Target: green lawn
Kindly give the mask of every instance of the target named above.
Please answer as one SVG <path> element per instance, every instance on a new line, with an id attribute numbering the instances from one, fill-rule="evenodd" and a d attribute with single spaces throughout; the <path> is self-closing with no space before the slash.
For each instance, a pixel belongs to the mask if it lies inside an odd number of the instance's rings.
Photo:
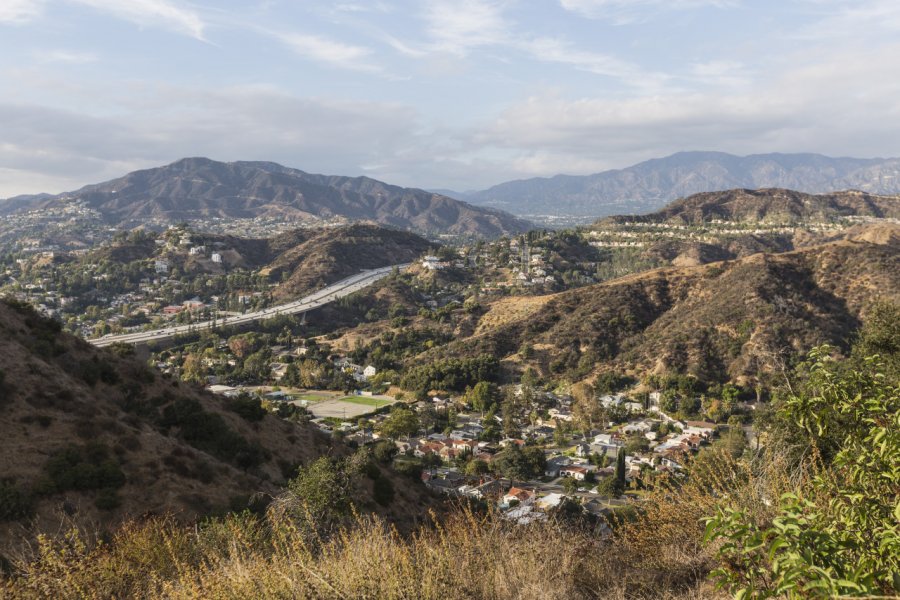
<path id="1" fill-rule="evenodd" d="M 388 404 L 388 401 L 381 399 L 374 398 L 363 396 L 347 396 L 345 397 L 339 398 L 340 401 L 379 408 Z"/>

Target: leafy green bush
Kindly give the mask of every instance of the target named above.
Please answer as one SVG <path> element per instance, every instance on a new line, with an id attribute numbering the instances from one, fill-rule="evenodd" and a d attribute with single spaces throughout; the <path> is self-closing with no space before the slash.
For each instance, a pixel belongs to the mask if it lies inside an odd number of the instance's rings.
<path id="1" fill-rule="evenodd" d="M 423 468 L 423 462 L 421 459 L 408 457 L 394 459 L 393 466 L 394 470 L 402 475 L 409 477 L 413 479 L 418 479 L 421 475 Z"/>
<path id="2" fill-rule="evenodd" d="M 388 506 L 393 501 L 395 493 L 393 485 L 387 477 L 382 476 L 374 480 L 373 485 L 373 499 L 379 504 L 383 506 Z"/>
<path id="3" fill-rule="evenodd" d="M 2 480 L 0 483 L 0 522 L 11 521 L 26 518 L 31 515 L 33 508 L 33 500 L 31 495 L 22 490 L 12 480 Z"/>
<path id="4" fill-rule="evenodd" d="M 386 464 L 390 462 L 398 452 L 397 446 L 388 440 L 380 440 L 373 445 L 373 455 L 375 459 L 384 464 Z"/>
<path id="5" fill-rule="evenodd" d="M 220 415 L 206 411 L 196 399 L 179 398 L 164 408 L 159 425 L 166 430 L 177 427 L 182 438 L 197 449 L 202 450 L 245 469 L 249 469 L 262 463 L 266 458 L 264 450 L 257 445 L 251 443 L 229 427 Z"/>
<path id="6" fill-rule="evenodd" d="M 119 375 L 111 364 L 105 361 L 99 360 L 96 355 L 90 359 L 81 360 L 71 366 L 75 375 L 82 379 L 84 382 L 93 387 L 99 381 L 111 385 L 117 383 L 120 379 Z"/>
<path id="7" fill-rule="evenodd" d="M 226 402 L 226 407 L 231 411 L 237 414 L 246 421 L 253 422 L 258 422 L 264 418 L 267 412 L 262 406 L 260 399 L 245 395 L 241 395 Z"/>
<path id="8" fill-rule="evenodd" d="M 789 597 L 885 596 L 900 593 L 900 390 L 897 379 L 884 377 L 884 364 L 877 358 L 868 358 L 856 368 L 847 369 L 828 357 L 831 349 L 825 346 L 810 353 L 809 379 L 801 392 L 789 396 L 780 415 L 809 446 L 815 459 L 807 467 L 813 476 L 781 496 L 772 522 L 757 522 L 755 515 L 728 505 L 718 507 L 715 515 L 707 519 L 706 539 L 721 542 L 718 553 L 723 565 L 713 573 L 720 585 L 740 597 L 754 598 Z"/>
<path id="9" fill-rule="evenodd" d="M 109 511 L 113 510 L 121 505 L 121 499 L 113 488 L 105 488 L 100 490 L 94 502 L 98 509 Z"/>
<path id="10" fill-rule="evenodd" d="M 92 490 L 108 488 L 115 489 L 124 486 L 126 478 L 117 461 L 105 445 L 98 443 L 92 443 L 82 446 L 69 446 L 53 454 L 46 463 L 44 469 L 47 478 L 42 485 L 42 492 L 53 493 L 69 490 Z"/>

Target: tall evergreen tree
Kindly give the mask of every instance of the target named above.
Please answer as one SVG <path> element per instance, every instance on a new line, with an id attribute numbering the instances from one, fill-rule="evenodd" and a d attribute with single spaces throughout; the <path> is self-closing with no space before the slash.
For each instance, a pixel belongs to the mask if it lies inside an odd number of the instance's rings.
<path id="1" fill-rule="evenodd" d="M 626 471 L 625 456 L 625 451 L 624 447 L 620 447 L 618 451 L 615 475 L 617 486 L 623 491 L 625 487 L 625 475 Z"/>

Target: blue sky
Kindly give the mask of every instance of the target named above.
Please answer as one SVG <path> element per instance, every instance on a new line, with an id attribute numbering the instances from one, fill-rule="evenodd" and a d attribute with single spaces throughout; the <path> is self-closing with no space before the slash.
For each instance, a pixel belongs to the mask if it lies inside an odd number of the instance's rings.
<path id="1" fill-rule="evenodd" d="M 190 155 L 222 160 L 271 160 L 311 172 L 370 176 L 396 184 L 432 188 L 477 189 L 514 178 L 596 172 L 683 150 L 718 150 L 735 153 L 806 152 L 865 157 L 900 156 L 900 1 L 887 0 L 437 0 L 184 2 L 179 0 L 0 0 L 0 197 L 44 191 L 61 192 Z"/>

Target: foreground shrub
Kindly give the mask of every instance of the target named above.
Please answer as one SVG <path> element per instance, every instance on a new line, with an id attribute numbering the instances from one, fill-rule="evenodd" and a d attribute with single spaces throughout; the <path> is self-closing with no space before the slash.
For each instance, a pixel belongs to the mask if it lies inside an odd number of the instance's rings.
<path id="1" fill-rule="evenodd" d="M 846 369 L 828 357 L 829 347 L 812 352 L 808 380 L 804 390 L 789 397 L 783 407 L 783 419 L 799 428 L 801 441 L 808 444 L 809 454 L 803 465 L 809 475 L 788 492 L 781 495 L 773 518 L 766 520 L 758 514 L 728 504 L 718 507 L 714 516 L 708 519 L 707 539 L 720 542 L 718 553 L 723 565 L 714 572 L 721 585 L 739 596 L 757 598 L 780 597 L 799 598 L 861 595 L 874 596 L 900 593 L 900 384 L 884 376 L 884 364 L 872 357 L 862 369 Z"/>

